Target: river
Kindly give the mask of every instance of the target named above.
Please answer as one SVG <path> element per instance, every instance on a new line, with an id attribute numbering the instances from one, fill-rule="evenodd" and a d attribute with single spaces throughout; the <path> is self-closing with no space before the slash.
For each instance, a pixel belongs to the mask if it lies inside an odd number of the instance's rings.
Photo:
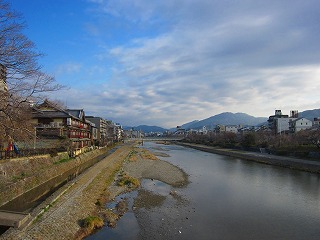
<path id="1" fill-rule="evenodd" d="M 316 174 L 267 165 L 205 152 L 176 145 L 157 145 L 151 142 L 146 142 L 144 147 L 153 150 L 160 147 L 162 151 L 171 157 L 159 157 L 181 168 L 189 175 L 190 184 L 183 188 L 174 188 L 158 181 L 144 180 L 139 194 L 142 190 L 163 197 L 162 201 L 156 202 L 150 206 L 132 208 L 132 204 L 137 197 L 138 191 L 119 197 L 128 197 L 132 203 L 129 210 L 118 223 L 117 227 L 113 229 L 106 227 L 86 239 L 210 239 L 319 239 L 320 233 L 320 176 Z"/>

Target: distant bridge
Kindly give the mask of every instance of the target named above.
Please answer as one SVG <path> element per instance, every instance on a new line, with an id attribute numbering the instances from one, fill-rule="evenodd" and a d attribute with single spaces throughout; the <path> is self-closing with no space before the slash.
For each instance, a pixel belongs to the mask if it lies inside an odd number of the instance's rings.
<path id="1" fill-rule="evenodd" d="M 144 141 L 178 141 L 184 139 L 184 136 L 175 136 L 173 137 L 145 137 L 141 139 Z"/>
<path id="2" fill-rule="evenodd" d="M 135 138 L 128 138 L 125 140 L 130 141 L 178 141 L 184 139 L 184 136 L 175 136 L 173 137 L 151 137 Z"/>

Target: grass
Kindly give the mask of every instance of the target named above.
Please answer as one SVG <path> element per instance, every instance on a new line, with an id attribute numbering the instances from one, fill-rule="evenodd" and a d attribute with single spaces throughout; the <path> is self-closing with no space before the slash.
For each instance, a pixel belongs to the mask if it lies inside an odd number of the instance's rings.
<path id="1" fill-rule="evenodd" d="M 106 219 L 108 226 L 109 227 L 113 228 L 115 227 L 117 222 L 119 219 L 120 218 L 118 214 L 114 213 L 111 209 L 106 209 L 103 214 L 105 219 Z"/>
<path id="2" fill-rule="evenodd" d="M 58 164 L 64 163 L 69 161 L 75 158 L 68 157 L 66 158 L 61 159 L 58 161 L 54 162 L 55 165 Z"/>
<path id="3" fill-rule="evenodd" d="M 12 176 L 12 180 L 15 182 L 16 182 L 20 180 L 22 180 L 28 177 L 29 175 L 24 172 L 20 173 L 22 174 L 16 176 Z"/>
<path id="4" fill-rule="evenodd" d="M 85 228 L 87 232 L 91 232 L 95 229 L 96 229 L 100 228 L 104 226 L 104 220 L 97 216 L 90 216 L 86 217 L 83 221 L 83 228 Z"/>
<path id="5" fill-rule="evenodd" d="M 129 176 L 125 173 L 124 173 L 118 181 L 118 183 L 117 181 L 118 186 L 128 186 L 130 188 L 138 188 L 136 187 L 140 186 L 140 181 L 136 178 Z"/>
<path id="6" fill-rule="evenodd" d="M 134 148 L 128 155 L 128 160 L 131 161 L 136 161 L 139 159 L 137 158 L 138 150 L 137 152 Z"/>
<path id="7" fill-rule="evenodd" d="M 141 149 L 141 157 L 145 159 L 156 160 L 158 160 L 158 158 L 153 154 L 149 151 L 144 149 Z"/>
<path id="8" fill-rule="evenodd" d="M 104 225 L 104 220 L 97 216 L 89 216 L 82 220 L 82 227 L 80 231 L 78 231 L 74 239 L 83 239 L 93 233 L 94 230 L 97 229 L 102 228 Z"/>
<path id="9" fill-rule="evenodd" d="M 44 209 L 43 207 L 43 211 L 34 219 L 33 223 L 37 222 L 44 214 L 45 213 L 50 209 L 48 208 L 51 208 L 55 202 L 50 203 L 52 204 L 48 204 Z"/>

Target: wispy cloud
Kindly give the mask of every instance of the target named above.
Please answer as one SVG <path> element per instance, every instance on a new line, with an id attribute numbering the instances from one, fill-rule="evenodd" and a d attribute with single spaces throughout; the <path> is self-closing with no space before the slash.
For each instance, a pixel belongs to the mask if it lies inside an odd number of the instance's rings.
<path id="1" fill-rule="evenodd" d="M 82 69 L 82 64 L 78 63 L 75 63 L 69 62 L 67 63 L 62 64 L 58 66 L 57 67 L 55 73 L 58 75 L 70 74 L 75 73 L 79 73 Z"/>
<path id="2" fill-rule="evenodd" d="M 104 65 L 110 66 L 108 78 L 103 79 L 104 83 L 92 89 L 91 97 L 80 99 L 70 96 L 71 102 L 80 104 L 93 113 L 115 118 L 125 124 L 156 124 L 169 127 L 196 119 L 204 118 L 225 111 L 244 112 L 257 116 L 267 116 L 272 114 L 275 108 L 281 107 L 285 112 L 294 109 L 316 108 L 320 101 L 316 90 L 320 88 L 319 75 L 320 50 L 318 42 L 320 38 L 318 12 L 320 5 L 317 1 L 302 2 L 298 1 L 211 1 L 207 0 L 191 1 L 149 1 L 145 0 L 127 1 L 99 1 L 95 0 L 100 19 L 100 24 L 89 26 L 94 37 L 101 37 L 95 65 L 98 71 Z M 132 36 L 126 36 L 127 41 L 111 44 L 104 40 L 102 35 L 96 33 L 106 31 L 101 23 L 109 17 L 125 20 L 131 27 L 138 26 L 139 33 L 144 28 L 148 31 Z M 70 72 L 80 70 L 81 65 L 71 64 L 62 66 L 58 72 Z M 157 26 L 160 22 L 167 26 L 160 31 L 152 30 L 151 26 Z"/>

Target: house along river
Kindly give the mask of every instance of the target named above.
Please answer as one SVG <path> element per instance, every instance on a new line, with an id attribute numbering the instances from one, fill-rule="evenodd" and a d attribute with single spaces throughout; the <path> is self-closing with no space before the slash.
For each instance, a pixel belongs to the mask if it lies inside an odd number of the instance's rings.
<path id="1" fill-rule="evenodd" d="M 142 188 L 129 194 L 120 195 L 118 199 L 127 199 L 129 206 L 129 210 L 119 221 L 114 229 L 106 226 L 101 230 L 90 236 L 86 239 L 208 239 L 320 239 L 320 175 L 267 165 L 223 156 L 174 145 L 159 145 L 149 142 L 143 146 L 153 151 L 167 153 L 170 157 L 158 157 L 183 169 L 189 176 L 190 183 L 186 186 L 181 188 L 174 188 L 164 183 L 154 180 L 146 179 L 142 181 Z M 113 207 L 111 202 L 108 207 Z M 146 197 L 150 200 L 145 202 Z"/>

